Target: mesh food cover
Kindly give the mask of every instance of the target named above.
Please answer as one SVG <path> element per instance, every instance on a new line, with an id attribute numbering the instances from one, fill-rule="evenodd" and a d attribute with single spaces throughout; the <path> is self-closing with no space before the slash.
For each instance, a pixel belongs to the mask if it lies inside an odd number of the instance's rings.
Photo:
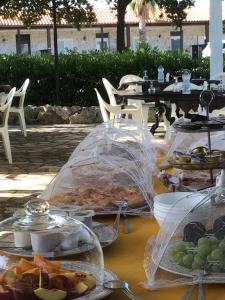
<path id="1" fill-rule="evenodd" d="M 86 138 L 75 150 L 68 161 L 63 167 L 41 196 L 41 198 L 49 200 L 49 203 L 56 206 L 65 205 L 79 205 L 86 209 L 93 209 L 97 212 L 104 212 L 117 211 L 118 207 L 113 203 L 117 200 L 126 200 L 130 209 L 134 211 L 147 204 L 151 207 L 153 191 L 152 184 L 152 176 L 156 169 L 155 164 L 155 149 L 156 145 L 152 142 L 152 138 L 148 131 L 137 125 L 132 121 L 117 121 L 116 125 L 111 122 L 100 125 L 90 134 Z"/>
<path id="2" fill-rule="evenodd" d="M 164 220 L 156 238 L 148 241 L 145 253 L 145 270 L 147 277 L 146 288 L 151 289 L 155 289 L 163 287 L 176 286 L 187 284 L 195 284 L 200 282 L 207 283 L 224 283 L 225 279 L 225 186 L 221 186 L 200 192 L 191 193 L 176 201 Z M 175 218 L 171 218 L 172 211 L 176 210 L 180 212 Z"/>

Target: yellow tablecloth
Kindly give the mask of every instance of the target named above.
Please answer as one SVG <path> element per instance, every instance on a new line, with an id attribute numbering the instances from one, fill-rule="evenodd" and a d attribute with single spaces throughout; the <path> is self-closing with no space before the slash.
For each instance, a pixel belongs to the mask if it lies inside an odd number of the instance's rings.
<path id="1" fill-rule="evenodd" d="M 127 234 L 124 231 L 124 224 L 123 219 L 121 219 L 120 226 L 120 233 L 118 239 L 110 246 L 104 249 L 105 267 L 113 271 L 121 278 L 129 283 L 132 290 L 145 300 L 181 300 L 183 294 L 184 294 L 186 287 L 173 288 L 167 289 L 162 289 L 155 291 L 150 291 L 143 288 L 142 284 L 146 279 L 146 278 L 143 266 L 145 246 L 148 239 L 152 236 L 157 234 L 159 227 L 156 221 L 153 217 L 129 217 L 129 222 L 131 229 L 131 233 Z M 206 300 L 225 300 L 225 284 L 223 285 L 210 285 L 205 287 Z M 114 293 L 105 299 L 112 300 L 124 300 L 128 298 L 119 291 Z M 113 218 L 106 218 L 106 217 L 100 220 L 106 222 L 113 222 Z M 158 183 L 158 191 L 164 192 L 165 188 Z M 197 299 L 197 288 L 196 290 L 191 299 Z"/>

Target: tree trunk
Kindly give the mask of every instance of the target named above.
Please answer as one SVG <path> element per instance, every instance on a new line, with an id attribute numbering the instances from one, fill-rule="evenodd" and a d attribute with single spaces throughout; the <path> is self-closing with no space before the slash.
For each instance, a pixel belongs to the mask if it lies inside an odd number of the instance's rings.
<path id="1" fill-rule="evenodd" d="M 183 33 L 182 24 L 180 27 L 180 51 L 183 52 Z"/>
<path id="2" fill-rule="evenodd" d="M 127 5 L 132 1 L 130 0 L 118 0 L 117 7 L 117 50 L 118 52 L 122 52 L 125 48 L 125 17 Z"/>
<path id="3" fill-rule="evenodd" d="M 139 35 L 140 45 L 143 46 L 146 42 L 146 23 L 144 19 L 141 19 L 139 22 Z"/>

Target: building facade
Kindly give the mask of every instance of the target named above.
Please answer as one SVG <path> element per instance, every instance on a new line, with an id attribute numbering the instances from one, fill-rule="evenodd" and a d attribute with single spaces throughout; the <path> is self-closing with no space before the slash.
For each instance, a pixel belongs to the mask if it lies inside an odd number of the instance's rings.
<path id="1" fill-rule="evenodd" d="M 84 27 L 79 31 L 72 26 L 63 22 L 58 28 L 58 45 L 60 53 L 65 53 L 69 50 L 75 50 L 79 52 L 84 52 L 103 49 L 107 49 L 110 51 L 116 51 L 116 15 L 107 9 L 96 10 L 97 22 L 89 27 Z M 47 52 L 54 53 L 53 32 L 51 18 L 45 15 L 39 23 L 30 28 L 26 28 L 17 20 L 5 20 L 0 18 L 0 54 L 30 54 L 34 55 Z M 165 19 L 156 19 L 147 21 L 146 34 L 148 44 L 152 47 L 161 50 L 169 50 L 174 51 L 179 48 L 180 42 L 180 32 L 173 28 L 169 20 Z M 207 16 L 200 20 L 195 18 L 189 14 L 187 20 L 183 25 L 183 50 L 195 56 L 197 50 L 208 42 L 208 32 L 209 22 Z M 138 19 L 129 11 L 126 16 L 126 26 L 125 33 L 126 47 L 136 50 L 139 38 Z"/>

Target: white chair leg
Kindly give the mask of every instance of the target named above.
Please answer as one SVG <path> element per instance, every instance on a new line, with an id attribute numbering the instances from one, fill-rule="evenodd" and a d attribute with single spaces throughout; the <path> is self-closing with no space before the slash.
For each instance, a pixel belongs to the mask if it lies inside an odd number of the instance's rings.
<path id="1" fill-rule="evenodd" d="M 27 135 L 26 128 L 26 124 L 25 120 L 24 111 L 19 111 L 19 117 L 20 127 L 22 132 L 25 138 Z"/>
<path id="2" fill-rule="evenodd" d="M 4 131 L 2 132 L 2 136 L 4 148 L 5 150 L 5 154 L 8 160 L 9 164 L 12 164 L 12 160 L 11 149 L 9 137 L 8 130 L 7 128 L 4 128 Z"/>
<path id="3" fill-rule="evenodd" d="M 149 106 L 148 106 L 144 104 L 142 104 L 142 111 L 141 109 L 142 117 L 142 122 L 144 126 L 147 126 L 148 124 L 148 120 Z"/>

